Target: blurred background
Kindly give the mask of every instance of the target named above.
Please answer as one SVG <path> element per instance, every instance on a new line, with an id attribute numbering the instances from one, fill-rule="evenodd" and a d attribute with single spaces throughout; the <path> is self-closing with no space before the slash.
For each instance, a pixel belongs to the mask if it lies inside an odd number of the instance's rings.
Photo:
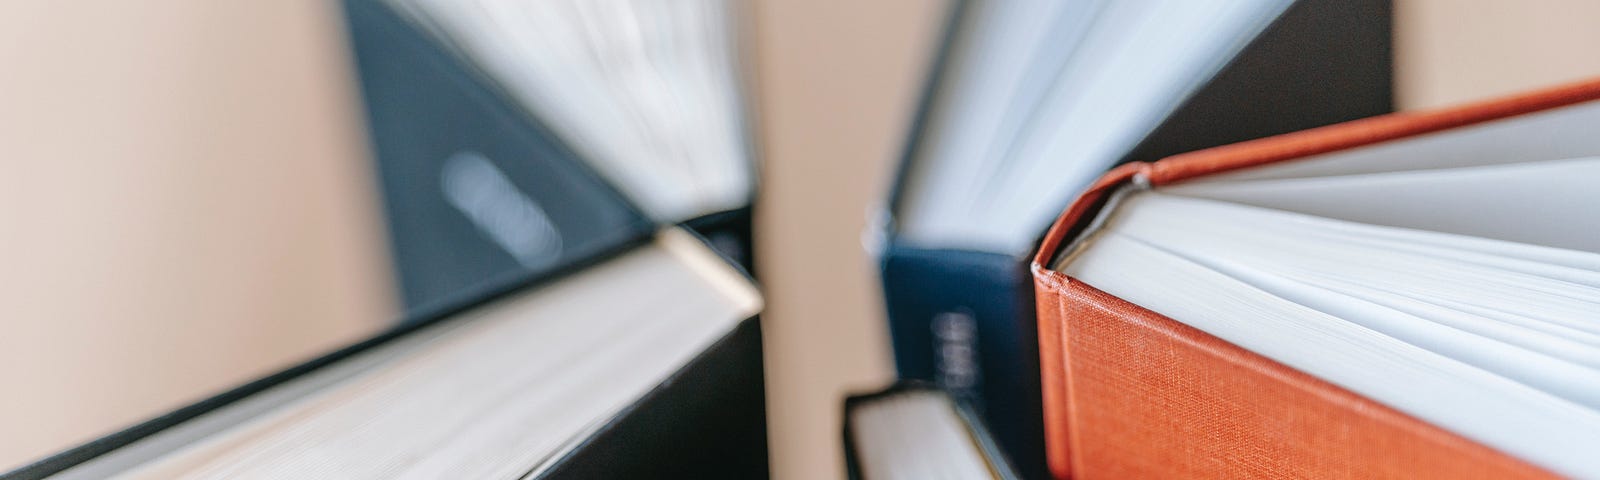
<path id="1" fill-rule="evenodd" d="M 0 5 L 0 206 L 0 471 L 88 440 L 358 340 L 392 324 L 402 311 L 348 39 L 337 3 L 321 1 L 217 2 L 183 0 L 59 2 L 20 0 Z M 875 264 L 861 245 L 870 210 L 884 200 L 948 5 L 937 1 L 757 0 L 742 8 L 744 65 L 751 80 L 761 178 L 755 217 L 756 263 L 770 303 L 764 316 L 772 467 L 778 479 L 840 477 L 839 400 L 845 393 L 879 388 L 893 378 Z M 1600 57 L 1589 47 L 1600 43 L 1600 3 L 1579 0 L 1501 1 L 1395 0 L 1396 97 L 1402 109 L 1425 108 L 1488 97 L 1600 73 Z"/>

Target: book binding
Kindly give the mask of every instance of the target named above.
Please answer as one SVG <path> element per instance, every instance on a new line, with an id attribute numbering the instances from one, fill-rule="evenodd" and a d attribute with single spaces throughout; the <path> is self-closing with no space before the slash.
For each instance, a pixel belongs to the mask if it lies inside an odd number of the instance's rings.
<path id="1" fill-rule="evenodd" d="M 1023 261 L 1008 255 L 958 250 L 920 249 L 891 243 L 883 256 L 884 291 L 896 369 L 900 379 L 921 381 L 944 388 L 959 400 L 970 404 L 983 418 L 1023 475 L 1042 474 L 1043 460 L 1040 392 L 1034 323 L 1031 314 L 1032 293 Z"/>

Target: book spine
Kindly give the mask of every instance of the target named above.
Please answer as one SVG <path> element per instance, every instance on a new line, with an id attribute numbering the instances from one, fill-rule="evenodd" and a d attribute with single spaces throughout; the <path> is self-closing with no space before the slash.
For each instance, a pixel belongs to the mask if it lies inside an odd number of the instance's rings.
<path id="1" fill-rule="evenodd" d="M 883 254 L 882 278 L 897 373 L 902 380 L 918 380 L 936 384 L 970 406 L 984 419 L 1005 453 L 1025 478 L 1039 478 L 1044 472 L 1044 459 L 1038 348 L 1034 318 L 1031 280 L 1022 260 L 1008 255 L 957 250 L 921 249 L 891 243 Z"/>

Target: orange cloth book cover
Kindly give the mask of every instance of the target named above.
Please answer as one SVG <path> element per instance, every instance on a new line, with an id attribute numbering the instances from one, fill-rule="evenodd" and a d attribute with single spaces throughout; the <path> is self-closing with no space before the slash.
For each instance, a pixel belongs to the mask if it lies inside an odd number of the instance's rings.
<path id="1" fill-rule="evenodd" d="M 1084 192 L 1051 227 L 1031 265 L 1035 280 L 1048 454 L 1055 477 L 1080 479 L 1175 477 L 1541 478 L 1554 476 L 1549 472 L 1109 294 L 1048 268 L 1052 258 L 1087 226 L 1115 188 L 1138 179 L 1157 187 L 1215 174 L 1396 140 L 1600 99 L 1600 79 L 1507 98 L 1436 111 L 1393 114 L 1189 153 L 1152 163 L 1127 164 L 1110 172 Z"/>

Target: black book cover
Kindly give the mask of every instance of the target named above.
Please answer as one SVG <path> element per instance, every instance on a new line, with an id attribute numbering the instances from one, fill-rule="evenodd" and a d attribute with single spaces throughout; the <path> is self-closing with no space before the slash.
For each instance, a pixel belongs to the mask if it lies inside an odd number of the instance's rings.
<path id="1" fill-rule="evenodd" d="M 710 214 L 686 221 L 681 225 L 704 237 L 712 249 L 742 268 L 746 272 L 752 276 L 756 275 L 753 235 L 753 205 L 737 209 Z"/>
<path id="2" fill-rule="evenodd" d="M 704 352 L 561 459 L 539 479 L 642 478 L 751 479 L 768 477 L 768 456 L 761 332 L 758 318 L 748 319 Z"/>
<path id="3" fill-rule="evenodd" d="M 1143 140 L 1123 161 L 1153 161 L 1177 154 L 1393 112 L 1392 84 L 1391 5 L 1390 0 L 1301 0 L 1293 4 L 1232 61 Z"/>

